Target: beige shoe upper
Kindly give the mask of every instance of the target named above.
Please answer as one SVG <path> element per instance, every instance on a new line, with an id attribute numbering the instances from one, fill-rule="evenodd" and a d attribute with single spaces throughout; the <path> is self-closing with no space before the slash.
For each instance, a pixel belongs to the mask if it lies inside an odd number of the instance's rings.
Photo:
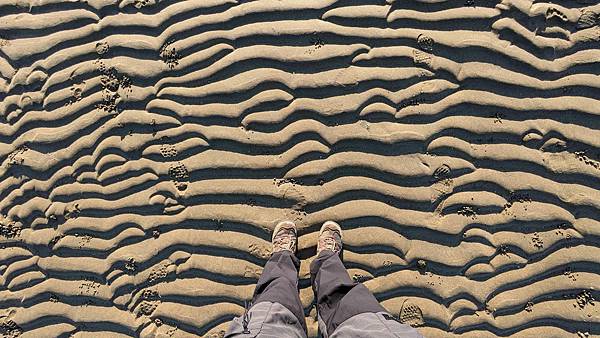
<path id="1" fill-rule="evenodd" d="M 285 250 L 290 251 L 295 254 L 297 250 L 297 232 L 296 227 L 294 223 L 289 221 L 285 221 L 278 223 L 274 230 L 272 238 L 272 253 L 279 252 Z"/>
<path id="2" fill-rule="evenodd" d="M 341 227 L 336 223 L 332 221 L 326 221 L 321 228 L 319 235 L 317 247 L 317 255 L 324 250 L 330 250 L 338 254 L 342 251 L 342 234 Z"/>

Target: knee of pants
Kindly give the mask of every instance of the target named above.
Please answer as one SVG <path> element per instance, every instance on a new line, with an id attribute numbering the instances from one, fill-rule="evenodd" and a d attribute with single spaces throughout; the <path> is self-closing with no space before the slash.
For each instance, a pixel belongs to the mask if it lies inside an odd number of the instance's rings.
<path id="1" fill-rule="evenodd" d="M 341 324 L 328 338 L 359 337 L 397 338 L 423 338 L 423 336 L 415 329 L 410 326 L 401 323 L 395 320 L 392 316 L 385 312 L 371 313 L 362 313 L 352 317 Z"/>
<path id="2" fill-rule="evenodd" d="M 258 337 L 291 337 L 306 338 L 306 333 L 294 314 L 282 305 L 278 303 L 264 301 L 256 304 L 248 311 L 248 324 L 244 327 L 242 318 L 238 317 L 233 320 L 225 336 L 233 338 Z"/>

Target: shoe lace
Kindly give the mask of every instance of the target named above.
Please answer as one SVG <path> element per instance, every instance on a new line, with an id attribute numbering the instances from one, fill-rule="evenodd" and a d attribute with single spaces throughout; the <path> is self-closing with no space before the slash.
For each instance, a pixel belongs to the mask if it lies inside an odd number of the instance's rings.
<path id="1" fill-rule="evenodd" d="M 275 247 L 290 247 L 293 241 L 293 239 L 294 231 L 292 230 L 282 229 L 275 237 L 273 243 Z"/>
<path id="2" fill-rule="evenodd" d="M 339 250 L 340 247 L 338 242 L 336 238 L 337 233 L 332 231 L 328 231 L 328 233 L 324 233 L 325 236 L 324 236 L 321 241 L 323 250 L 324 249 L 326 249 L 330 250 L 335 251 Z"/>

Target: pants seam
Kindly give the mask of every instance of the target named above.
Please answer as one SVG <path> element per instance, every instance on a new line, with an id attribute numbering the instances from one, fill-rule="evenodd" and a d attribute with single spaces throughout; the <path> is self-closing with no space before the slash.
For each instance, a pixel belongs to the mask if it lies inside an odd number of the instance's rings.
<path id="1" fill-rule="evenodd" d="M 255 337 L 257 337 L 262 331 L 266 321 L 271 312 L 272 308 L 275 303 L 271 302 L 269 302 L 270 304 L 268 309 L 265 314 L 264 319 L 263 319 L 260 327 Z"/>

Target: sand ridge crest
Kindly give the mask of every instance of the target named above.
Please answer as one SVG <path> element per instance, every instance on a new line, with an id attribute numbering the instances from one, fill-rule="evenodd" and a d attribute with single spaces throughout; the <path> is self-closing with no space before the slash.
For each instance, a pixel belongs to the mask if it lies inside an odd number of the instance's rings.
<path id="1" fill-rule="evenodd" d="M 279 220 L 294 219 L 299 229 L 301 296 L 311 337 L 316 337 L 317 329 L 308 272 L 320 223 L 333 218 L 344 227 L 350 276 L 364 283 L 394 316 L 429 337 L 564 336 L 600 336 L 599 280 L 600 190 L 600 82 L 596 65 L 600 57 L 600 4 L 584 0 L 556 3 L 526 0 L 468 1 L 168 1 L 155 0 L 19 1 L 0 2 L 0 197 L 0 334 L 7 337 L 222 337 L 232 316 L 241 314 L 270 254 L 270 232 Z"/>

